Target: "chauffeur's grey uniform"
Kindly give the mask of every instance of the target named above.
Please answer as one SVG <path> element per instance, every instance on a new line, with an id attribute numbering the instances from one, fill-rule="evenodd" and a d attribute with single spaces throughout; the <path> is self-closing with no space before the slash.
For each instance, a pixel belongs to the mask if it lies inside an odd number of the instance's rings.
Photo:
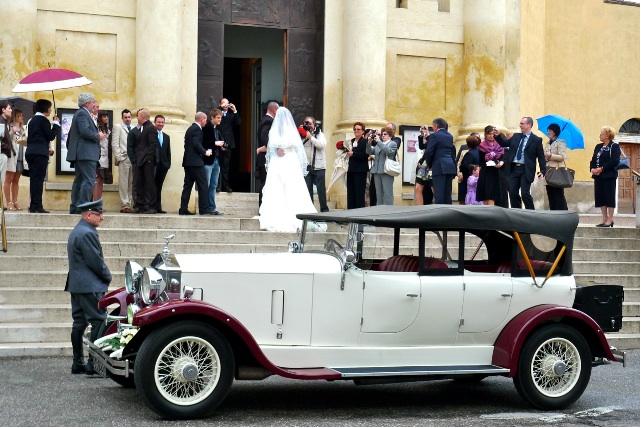
<path id="1" fill-rule="evenodd" d="M 106 291 L 112 279 L 112 275 L 105 263 L 101 246 L 96 228 L 81 218 L 69 236 L 67 248 L 69 264 L 69 270 L 65 291 L 70 292 L 71 296 L 72 315 L 73 321 L 71 336 L 74 358 L 74 365 L 84 365 L 82 336 L 89 322 L 92 326 L 91 335 L 91 341 L 96 340 L 103 329 L 106 316 L 106 311 L 98 308 L 98 302 Z"/>

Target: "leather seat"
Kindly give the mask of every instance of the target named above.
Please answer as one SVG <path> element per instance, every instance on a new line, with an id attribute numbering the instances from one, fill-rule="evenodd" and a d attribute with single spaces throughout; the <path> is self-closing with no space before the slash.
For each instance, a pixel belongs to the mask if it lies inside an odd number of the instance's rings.
<path id="1" fill-rule="evenodd" d="M 389 258 L 380 263 L 377 269 L 378 271 L 397 272 L 418 272 L 419 262 L 419 256 L 398 255 Z M 447 269 L 448 267 L 446 263 L 441 260 L 429 257 L 426 257 L 424 266 L 426 270 L 441 269 Z"/>

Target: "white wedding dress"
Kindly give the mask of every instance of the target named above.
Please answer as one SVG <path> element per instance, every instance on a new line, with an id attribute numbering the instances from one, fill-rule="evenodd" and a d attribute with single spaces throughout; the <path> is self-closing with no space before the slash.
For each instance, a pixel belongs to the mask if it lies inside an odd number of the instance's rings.
<path id="1" fill-rule="evenodd" d="M 307 161 L 303 146 L 290 111 L 284 107 L 280 107 L 277 111 L 269 135 L 268 150 L 266 156 L 267 177 L 263 190 L 262 203 L 259 212 L 260 229 L 277 232 L 295 232 L 302 227 L 302 221 L 296 218 L 297 214 L 317 212 L 311 200 L 304 177 L 306 173 Z M 278 155 L 278 149 L 282 149 L 283 155 Z"/>

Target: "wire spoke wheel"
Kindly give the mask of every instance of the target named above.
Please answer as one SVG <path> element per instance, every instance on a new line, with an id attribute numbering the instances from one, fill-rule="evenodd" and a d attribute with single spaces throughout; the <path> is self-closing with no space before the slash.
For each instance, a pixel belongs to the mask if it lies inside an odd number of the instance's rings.
<path id="1" fill-rule="evenodd" d="M 519 360 L 518 372 L 514 378 L 514 382 L 519 394 L 537 408 L 550 410 L 565 408 L 577 400 L 581 395 L 587 386 L 590 378 L 592 357 L 590 348 L 584 336 L 572 326 L 561 324 L 551 324 L 540 328 L 533 333 L 524 344 Z"/>
<path id="2" fill-rule="evenodd" d="M 532 359 L 530 371 L 534 384 L 541 393 L 549 397 L 558 397 L 563 395 L 570 391 L 578 381 L 581 370 L 581 360 L 579 352 L 572 342 L 563 338 L 551 338 L 541 344 L 535 352 L 534 358 Z"/>
<path id="3" fill-rule="evenodd" d="M 156 387 L 162 396 L 171 403 L 182 406 L 187 406 L 196 404 L 207 398 L 217 386 L 220 376 L 220 358 L 215 348 L 208 342 L 201 338 L 193 336 L 179 337 L 167 344 L 159 353 L 155 363 L 154 376 Z"/>

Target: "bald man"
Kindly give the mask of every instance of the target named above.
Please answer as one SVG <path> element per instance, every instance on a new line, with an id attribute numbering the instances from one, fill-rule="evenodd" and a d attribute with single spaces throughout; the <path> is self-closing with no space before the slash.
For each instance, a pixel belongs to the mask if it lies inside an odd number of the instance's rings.
<path id="1" fill-rule="evenodd" d="M 187 130 L 185 134 L 184 147 L 184 153 L 182 165 L 185 171 L 185 175 L 180 207 L 179 212 L 180 215 L 193 215 L 194 213 L 188 211 L 188 205 L 191 194 L 192 186 L 196 183 L 198 193 L 199 213 L 202 215 L 216 215 L 215 211 L 209 211 L 208 196 L 208 186 L 204 163 L 204 157 L 213 156 L 212 149 L 205 150 L 203 146 L 203 133 L 202 128 L 207 124 L 207 115 L 202 112 L 196 112 L 194 123 Z"/>

